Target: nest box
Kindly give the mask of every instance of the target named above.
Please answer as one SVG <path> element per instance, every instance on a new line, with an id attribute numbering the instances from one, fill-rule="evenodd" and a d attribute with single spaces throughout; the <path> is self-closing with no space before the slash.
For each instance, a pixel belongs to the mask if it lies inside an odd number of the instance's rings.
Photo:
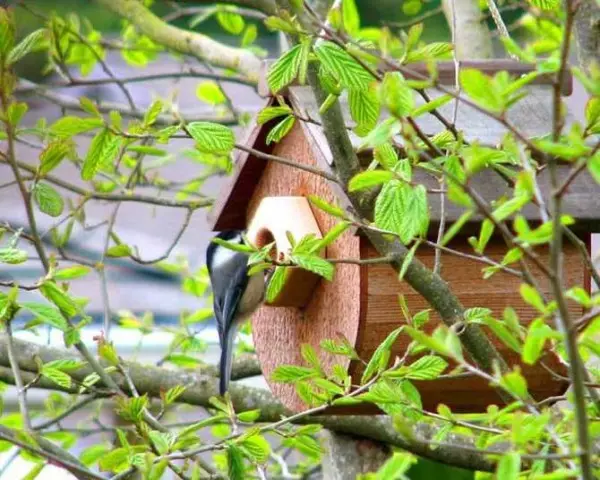
<path id="1" fill-rule="evenodd" d="M 283 291 L 272 304 L 261 307 L 252 319 L 255 347 L 265 376 L 273 393 L 293 412 L 306 408 L 292 385 L 270 382 L 271 373 L 278 365 L 304 363 L 299 350 L 302 344 L 309 343 L 319 352 L 325 367 L 342 362 L 357 384 L 364 366 L 320 351 L 319 344 L 322 339 L 345 337 L 355 348 L 361 358 L 367 360 L 388 334 L 404 322 L 398 301 L 399 294 L 404 294 L 412 314 L 429 307 L 426 301 L 385 264 L 337 264 L 333 282 L 329 282 L 299 268 L 289 277 Z M 317 195 L 331 203 L 347 204 L 348 200 L 339 186 L 317 175 L 240 152 L 229 185 L 223 189 L 211 213 L 212 228 L 216 231 L 232 228 L 248 228 L 250 237 L 262 246 L 275 240 L 279 255 L 285 255 L 289 247 L 285 231 L 290 230 L 297 239 L 308 233 L 322 235 L 335 225 L 335 219 L 309 204 L 307 195 Z M 315 122 L 296 121 L 290 132 L 278 143 L 267 144 L 266 137 L 275 122 L 251 125 L 245 140 L 245 146 L 326 170 L 331 168 L 332 156 L 320 124 L 319 109 L 309 87 L 293 85 L 279 93 L 298 115 Z M 535 313 L 519 295 L 520 279 L 501 271 L 485 281 L 482 277 L 483 263 L 443 253 L 441 274 L 466 308 L 487 307 L 500 319 L 505 307 L 513 306 L 524 325 L 535 319 Z M 415 383 L 421 394 L 424 408 L 433 410 L 441 401 L 457 412 L 483 412 L 489 404 L 502 404 L 497 394 L 486 382 L 474 377 L 462 376 Z M 528 137 L 545 134 L 551 130 L 552 106 L 552 87 L 549 79 L 541 77 L 528 87 L 528 95 L 509 111 L 509 120 Z M 589 248 L 591 233 L 599 231 L 600 191 L 593 179 L 584 171 L 572 184 L 563 199 L 563 209 L 576 219 L 576 232 Z M 460 103 L 456 124 L 468 140 L 485 145 L 498 145 L 506 131 L 502 126 L 476 110 Z M 380 256 L 361 231 L 348 231 L 326 249 L 327 258 L 366 259 Z M 563 394 L 568 385 L 538 364 L 532 367 L 521 365 L 532 395 L 537 399 Z M 582 285 L 589 290 L 590 280 L 580 252 L 566 239 L 564 245 L 564 285 Z M 470 180 L 472 187 L 489 201 L 512 193 L 504 180 L 492 171 L 483 171 Z M 518 75 L 531 70 L 527 65 L 510 61 L 463 63 L 491 74 L 503 70 Z M 473 253 L 465 236 L 478 231 L 481 217 L 474 217 L 462 236 L 454 239 L 448 247 L 465 253 Z M 434 241 L 441 214 L 439 193 L 429 194 L 430 236 Z M 492 237 L 485 254 L 500 262 L 507 249 L 501 237 Z M 434 134 L 444 127 L 432 115 L 423 115 L 418 122 L 425 133 Z M 449 62 L 439 64 L 439 80 L 450 86 L 454 83 L 454 65 Z M 566 376 L 566 368 L 552 352 L 546 352 L 543 363 Z M 461 209 L 447 199 L 444 211 L 447 226 L 462 214 Z M 416 255 L 428 266 L 433 267 L 434 249 L 422 245 Z M 410 338 L 401 335 L 393 347 L 392 357 L 402 357 Z M 550 186 L 547 169 L 541 168 L 537 174 L 543 195 L 548 195 Z M 414 179 L 437 189 L 439 183 L 416 170 Z M 509 348 L 494 342 L 512 365 L 520 360 Z M 539 221 L 537 208 L 530 204 L 522 213 L 531 222 Z M 267 105 L 278 105 L 262 82 L 261 90 Z M 331 413 L 374 413 L 361 406 Z M 441 322 L 434 311 L 426 329 L 432 331 Z M 452 118 L 454 101 L 440 109 L 445 118 Z M 573 318 L 579 318 L 584 311 L 573 302 L 570 307 Z M 532 266 L 544 290 L 550 295 L 550 286 Z M 342 97 L 341 102 L 348 125 L 352 126 L 347 104 Z M 543 261 L 548 259 L 548 249 L 536 249 Z M 572 166 L 560 166 L 560 175 L 564 179 Z M 372 151 L 362 158 L 366 167 L 372 159 Z M 571 84 L 569 80 L 563 95 L 570 96 Z M 353 142 L 360 143 L 360 139 L 351 134 Z M 438 94 L 432 89 L 429 96 L 434 97 Z M 566 123 L 574 121 L 570 113 Z"/>

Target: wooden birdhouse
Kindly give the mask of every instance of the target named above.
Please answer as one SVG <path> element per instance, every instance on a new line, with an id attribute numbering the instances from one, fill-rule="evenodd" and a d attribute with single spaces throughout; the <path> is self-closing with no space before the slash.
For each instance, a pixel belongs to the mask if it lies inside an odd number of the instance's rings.
<path id="1" fill-rule="evenodd" d="M 271 382 L 271 374 L 277 366 L 287 364 L 303 365 L 300 346 L 308 342 L 320 353 L 319 345 L 322 340 L 344 337 L 353 345 L 361 358 L 368 360 L 387 335 L 405 322 L 397 299 L 403 294 L 412 314 L 431 307 L 387 264 L 356 264 L 336 263 L 334 281 L 327 281 L 299 268 L 288 279 L 283 291 L 273 304 L 261 307 L 252 320 L 254 342 L 263 371 L 273 393 L 292 411 L 306 408 L 292 385 Z M 297 239 L 310 232 L 321 236 L 335 225 L 336 219 L 309 204 L 307 196 L 316 195 L 333 204 L 348 205 L 348 200 L 338 185 L 314 174 L 243 152 L 237 157 L 234 173 L 228 186 L 223 189 L 211 213 L 213 231 L 235 228 L 249 228 L 249 237 L 261 246 L 275 241 L 278 252 L 284 256 L 289 246 L 285 232 L 290 230 Z M 537 314 L 523 301 L 519 292 L 521 279 L 501 271 L 485 281 L 482 277 L 483 264 L 467 257 L 474 252 L 466 237 L 478 232 L 483 217 L 473 217 L 460 236 L 454 238 L 447 248 L 468 254 L 462 257 L 443 252 L 441 274 L 465 307 L 485 307 L 492 310 L 495 318 L 501 318 L 505 307 L 512 306 L 526 326 Z M 252 125 L 244 142 L 247 147 L 327 171 L 331 170 L 332 156 L 320 124 L 319 109 L 309 87 L 292 85 L 275 97 L 270 95 L 263 81 L 262 90 L 267 105 L 276 105 L 282 97 L 298 116 L 309 121 L 297 121 L 282 141 L 267 143 L 267 134 L 278 120 Z M 463 376 L 456 378 L 414 382 L 421 393 L 424 409 L 434 410 L 438 403 L 444 403 L 457 412 L 483 412 L 489 404 L 501 404 L 498 394 L 486 382 L 474 377 Z M 528 136 L 544 135 L 551 131 L 552 91 L 550 80 L 541 77 L 528 87 L 528 95 L 511 109 L 508 118 L 515 127 Z M 563 210 L 575 218 L 574 230 L 589 248 L 591 233 L 599 231 L 600 190 L 592 178 L 584 171 L 573 182 L 563 200 Z M 455 122 L 467 140 L 494 146 L 500 144 L 506 131 L 501 125 L 475 109 L 459 103 Z M 520 366 L 535 399 L 564 394 L 568 384 L 547 371 L 548 366 L 566 377 L 566 368 L 552 352 L 546 352 L 543 365 Z M 380 256 L 360 230 L 348 231 L 325 250 L 328 259 L 367 259 Z M 580 250 L 566 239 L 564 245 L 564 285 L 582 285 L 589 290 L 590 281 Z M 504 179 L 486 169 L 471 179 L 469 184 L 488 201 L 513 193 Z M 429 193 L 428 198 L 431 219 L 429 235 L 434 242 L 443 211 L 446 225 L 451 225 L 464 211 L 447 199 L 441 209 L 440 193 Z M 517 76 L 531 70 L 523 64 L 507 61 L 462 63 L 462 68 L 473 67 L 490 74 L 503 70 Z M 360 381 L 363 365 L 323 353 L 322 360 L 325 366 L 343 363 L 356 383 Z M 491 238 L 485 254 L 498 262 L 508 250 L 500 236 Z M 430 114 L 419 117 L 418 123 L 425 133 L 432 134 L 443 130 L 442 124 Z M 438 65 L 440 82 L 452 87 L 455 75 L 452 62 Z M 392 349 L 392 357 L 402 357 L 411 339 L 401 335 Z M 417 256 L 430 268 L 434 262 L 434 249 L 424 246 L 418 249 Z M 548 171 L 542 167 L 536 174 L 544 195 L 548 196 L 550 187 Z M 423 183 L 432 189 L 439 188 L 438 182 L 426 174 L 415 171 L 414 181 Z M 519 364 L 519 356 L 505 346 L 495 342 L 500 351 L 511 364 Z M 530 222 L 539 222 L 539 210 L 531 204 L 522 212 Z M 432 331 L 441 321 L 433 311 L 425 329 Z M 454 101 L 440 108 L 446 118 L 453 118 Z M 570 308 L 574 319 L 583 315 L 582 307 L 572 302 Z M 372 160 L 372 150 L 359 154 L 365 168 Z M 346 102 L 341 98 L 342 107 L 349 126 L 353 126 Z M 544 290 L 550 295 L 550 286 L 532 266 Z M 560 166 L 560 176 L 564 179 L 572 166 Z M 541 259 L 547 261 L 548 249 L 536 249 Z M 361 406 L 341 413 L 368 413 Z M 570 95 L 571 85 L 569 80 L 562 95 Z M 362 140 L 351 133 L 352 140 L 358 146 Z M 566 124 L 574 121 L 570 113 Z M 430 97 L 438 95 L 432 88 Z"/>

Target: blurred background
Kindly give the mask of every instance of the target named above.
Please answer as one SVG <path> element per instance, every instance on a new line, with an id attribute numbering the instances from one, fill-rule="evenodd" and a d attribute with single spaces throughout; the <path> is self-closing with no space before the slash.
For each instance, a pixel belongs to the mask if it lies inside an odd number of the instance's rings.
<path id="1" fill-rule="evenodd" d="M 157 328 L 145 336 L 136 331 L 114 326 L 110 336 L 121 356 L 146 362 L 156 362 L 164 355 L 173 337 L 168 327 L 178 325 L 182 312 L 210 308 L 204 296 L 192 295 L 182 287 L 182 279 L 179 274 L 125 260 L 106 259 L 107 286 L 111 312 L 115 321 L 120 317 L 152 318 Z M 158 257 L 168 249 L 186 217 L 183 209 L 153 208 L 143 204 L 122 203 L 114 226 L 123 242 L 138 247 L 141 258 L 148 259 Z M 449 40 L 449 32 L 438 1 L 357 0 L 362 25 L 400 27 L 422 16 L 425 23 L 424 40 Z M 18 36 L 22 37 L 41 26 L 43 21 L 38 14 L 46 15 L 53 11 L 63 15 L 74 12 L 82 18 L 86 18 L 107 38 L 118 39 L 123 28 L 120 19 L 91 1 L 83 0 L 27 1 L 37 14 L 17 9 Z M 188 108 L 198 115 L 213 113 L 213 107 L 200 101 L 195 93 L 200 79 L 184 78 L 176 80 L 161 80 L 129 84 L 128 88 L 138 106 L 145 109 L 154 98 L 176 96 L 183 110 Z M 67 248 L 72 256 L 91 262 L 100 261 L 105 243 L 106 222 L 114 207 L 100 202 L 90 202 L 86 209 L 87 228 L 75 227 Z M 187 258 L 189 271 L 201 276 L 205 249 L 211 236 L 206 218 L 207 210 L 199 210 L 194 213 L 189 226 L 168 259 L 176 263 L 179 256 Z M 102 284 L 97 276 L 92 274 L 72 282 L 73 294 L 90 298 L 86 311 L 94 320 L 84 331 L 83 339 L 93 347 L 93 337 L 101 331 L 104 308 Z M 119 52 L 107 50 L 106 61 L 117 77 L 177 72 L 188 60 L 161 54 L 141 70 Z M 205 167 L 186 155 L 185 150 L 194 146 L 187 140 L 173 140 L 165 147 L 176 162 L 161 166 L 162 174 L 171 181 L 184 183 L 201 175 Z M 0 224 L 9 223 L 12 227 L 27 230 L 24 210 L 16 186 L 0 189 Z M 76 98 L 84 96 L 96 101 L 124 103 L 126 99 L 115 84 L 65 88 L 54 92 Z M 227 82 L 222 85 L 238 111 L 253 114 L 261 108 L 263 100 L 248 86 Z M 39 96 L 26 96 L 29 107 L 26 123 L 32 125 L 43 116 L 50 124 L 62 115 L 61 109 Z M 18 66 L 19 75 L 39 84 L 60 79 L 55 75 L 44 75 L 42 69 L 46 62 L 43 54 L 30 54 Z M 17 280 L 24 285 L 35 282 L 41 274 L 39 262 L 34 260 L 9 268 L 5 264 L 0 271 L 0 280 Z M 210 318 L 199 333 L 198 359 L 215 363 L 219 352 L 214 322 Z M 3 447 L 0 456 L 0 479 L 21 479 L 29 469 L 23 459 L 15 457 L 15 449 Z M 259 21 L 254 21 L 259 31 L 255 47 L 267 57 L 277 57 L 281 47 L 280 36 L 265 29 Z M 239 38 L 227 34 L 213 17 L 194 28 L 225 43 L 239 46 Z M 502 3 L 504 19 L 517 38 L 521 34 L 515 23 L 522 13 L 520 2 Z M 20 338 L 61 347 L 64 343 L 60 332 L 36 335 L 19 331 Z M 422 462 L 411 471 L 411 478 L 430 478 L 441 471 L 429 462 Z M 50 231 L 56 220 L 39 213 L 36 218 L 44 240 L 50 244 Z M 202 187 L 202 194 L 216 196 L 226 178 L 222 176 L 208 179 Z M 80 184 L 79 171 L 65 162 L 56 173 L 71 183 Z M 40 151 L 30 146 L 19 143 L 18 156 L 21 161 L 35 163 Z M 3 412 L 4 420 L 17 413 L 15 389 L 8 389 Z M 32 390 L 29 395 L 30 401 L 41 405 L 49 399 L 47 392 Z M 471 474 L 448 468 L 443 473 L 454 480 L 472 478 Z M 155 13 L 165 15 L 173 11 L 166 2 L 155 1 Z M 0 185 L 12 181 L 12 175 L 7 167 L 0 166 Z M 38 478 L 67 478 L 47 467 Z M 580 109 L 583 101 L 581 90 L 577 87 L 571 102 Z M 99 65 L 86 78 L 91 79 L 107 78 Z M 102 432 L 87 436 L 80 449 L 99 440 Z M 181 16 L 172 23 L 188 29 L 190 17 Z M 82 415 L 69 419 L 64 425 L 79 428 Z M 90 139 L 82 138 L 78 150 L 85 153 Z M 190 408 L 181 418 L 194 418 L 195 410 Z M 252 379 L 254 385 L 265 385 L 261 379 Z M 73 68 L 73 77 L 80 77 L 78 69 Z M 240 126 L 235 132 L 240 137 L 244 129 Z M 194 8 L 194 2 L 186 2 L 184 6 Z M 204 69 L 202 65 L 193 65 L 198 70 Z M 503 56 L 498 45 L 498 56 Z"/>

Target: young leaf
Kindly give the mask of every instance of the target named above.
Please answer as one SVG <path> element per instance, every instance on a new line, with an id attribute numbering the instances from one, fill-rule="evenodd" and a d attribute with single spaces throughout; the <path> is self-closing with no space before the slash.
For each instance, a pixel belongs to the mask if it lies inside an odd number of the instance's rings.
<path id="1" fill-rule="evenodd" d="M 397 72 L 386 72 L 381 87 L 381 92 L 382 102 L 390 111 L 394 115 L 400 117 L 408 115 L 414 108 L 414 92 L 406 83 L 401 73 Z"/>
<path id="2" fill-rule="evenodd" d="M 24 302 L 20 306 L 31 313 L 43 323 L 64 331 L 67 327 L 67 322 L 59 311 L 55 308 L 49 305 L 32 302 Z"/>
<path id="3" fill-rule="evenodd" d="M 50 128 L 51 133 L 60 137 L 69 137 L 90 131 L 100 127 L 104 124 L 102 118 L 84 118 L 72 116 L 65 116 L 56 121 Z"/>
<path id="4" fill-rule="evenodd" d="M 504 107 L 503 101 L 499 92 L 493 85 L 491 78 L 480 71 L 472 68 L 460 69 L 460 83 L 464 91 L 474 100 L 483 107 L 495 113 L 499 113 L 503 111 Z"/>
<path id="5" fill-rule="evenodd" d="M 538 291 L 532 286 L 528 284 L 522 284 L 520 288 L 520 293 L 524 301 L 535 308 L 542 313 L 545 313 L 546 307 L 542 298 Z"/>
<path id="6" fill-rule="evenodd" d="M 23 263 L 27 261 L 28 257 L 27 251 L 9 247 L 6 248 L 0 248 L 0 263 L 11 264 L 19 264 Z"/>
<path id="7" fill-rule="evenodd" d="M 277 266 L 274 271 L 267 286 L 265 295 L 267 303 L 274 301 L 281 291 L 285 283 L 287 275 L 287 268 L 282 266 Z"/>
<path id="8" fill-rule="evenodd" d="M 46 148 L 40 153 L 40 161 L 39 172 L 40 176 L 44 176 L 59 165 L 63 159 L 67 156 L 72 149 L 72 145 L 66 141 L 62 140 L 58 140 L 48 144 Z"/>
<path id="9" fill-rule="evenodd" d="M 197 148 L 202 152 L 218 154 L 227 154 L 233 149 L 235 142 L 234 134 L 230 128 L 219 124 L 208 122 L 192 122 L 187 125 L 187 130 L 192 137 L 196 142 Z"/>
<path id="10" fill-rule="evenodd" d="M 42 182 L 37 183 L 33 191 L 33 198 L 40 211 L 52 217 L 57 217 L 61 215 L 64 209 L 64 202 L 61 196 L 51 185 Z"/>
<path id="11" fill-rule="evenodd" d="M 101 166 L 111 167 L 120 149 L 122 142 L 121 138 L 111 133 L 108 129 L 104 129 L 95 136 L 90 146 L 82 168 L 81 174 L 82 180 L 92 180 Z"/>
<path id="12" fill-rule="evenodd" d="M 293 81 L 297 75 L 301 60 L 302 48 L 303 48 L 302 44 L 298 44 L 287 51 L 271 66 L 267 75 L 267 83 L 272 93 L 276 93 Z"/>
<path id="13" fill-rule="evenodd" d="M 313 272 L 325 278 L 330 281 L 333 279 L 334 269 L 334 265 L 322 258 L 315 255 L 295 254 L 291 258 L 292 261 L 302 268 Z"/>
<path id="14" fill-rule="evenodd" d="M 379 99 L 376 93 L 373 89 L 350 89 L 348 95 L 348 100 L 351 117 L 357 124 L 354 130 L 358 136 L 364 136 L 375 127 L 380 115 L 380 106 Z"/>
<path id="15" fill-rule="evenodd" d="M 69 375 L 57 369 L 45 366 L 41 369 L 41 374 L 63 388 L 70 388 L 72 383 L 71 378 Z"/>
<path id="16" fill-rule="evenodd" d="M 361 379 L 361 384 L 364 384 L 370 380 L 376 372 L 387 368 L 387 366 L 391 349 L 397 338 L 404 328 L 403 326 L 392 331 L 378 347 L 375 351 L 366 367 Z"/>
<path id="17" fill-rule="evenodd" d="M 368 171 L 360 172 L 351 179 L 348 185 L 349 192 L 352 192 L 380 185 L 393 179 L 394 177 L 393 173 L 385 170 L 372 170 Z"/>
<path id="18" fill-rule="evenodd" d="M 293 383 L 310 378 L 318 375 L 316 371 L 312 368 L 303 367 L 291 365 L 281 365 L 276 367 L 271 376 L 272 381 L 280 383 Z"/>
<path id="19" fill-rule="evenodd" d="M 248 453 L 252 460 L 258 463 L 263 463 L 267 461 L 269 457 L 271 450 L 270 446 L 266 439 L 262 435 L 256 434 L 245 438 L 239 443 L 242 448 Z"/>
<path id="20" fill-rule="evenodd" d="M 412 117 L 415 118 L 421 115 L 432 111 L 441 107 L 453 99 L 452 95 L 442 95 L 414 109 L 411 114 Z"/>
<path id="21" fill-rule="evenodd" d="M 370 73 L 366 70 L 347 52 L 337 45 L 328 41 L 324 41 L 315 48 L 315 53 L 326 71 L 334 77 L 339 79 L 341 83 L 345 88 L 352 89 L 365 89 L 368 85 L 374 79 Z"/>
<path id="22" fill-rule="evenodd" d="M 415 380 L 433 380 L 439 377 L 447 367 L 448 363 L 441 357 L 432 355 L 427 355 L 420 358 L 408 366 L 400 367 L 402 368 L 387 373 L 386 376 L 393 377 L 400 377 Z"/>
<path id="23" fill-rule="evenodd" d="M 199 84 L 196 90 L 196 94 L 198 98 L 202 101 L 211 105 L 218 105 L 223 103 L 227 100 L 221 89 L 216 82 L 212 81 L 206 81 Z"/>
<path id="24" fill-rule="evenodd" d="M 257 123 L 260 125 L 264 124 L 273 119 L 281 116 L 293 114 L 292 110 L 289 106 L 285 105 L 283 106 L 271 107 L 267 107 L 260 111 L 257 117 Z"/>
<path id="25" fill-rule="evenodd" d="M 243 17 L 239 14 L 234 12 L 225 10 L 224 9 L 217 12 L 216 17 L 218 22 L 224 30 L 234 35 L 239 35 L 244 30 L 245 24 Z"/>
<path id="26" fill-rule="evenodd" d="M 272 142 L 277 143 L 291 130 L 295 123 L 296 117 L 292 115 L 289 115 L 282 120 L 270 130 L 267 136 L 266 141 L 267 146 Z"/>
<path id="27" fill-rule="evenodd" d="M 241 41 L 241 46 L 243 47 L 247 47 L 254 43 L 256 39 L 258 34 L 256 25 L 252 24 L 248 24 L 244 32 L 244 34 Z"/>
<path id="28" fill-rule="evenodd" d="M 335 217 L 342 219 L 346 217 L 344 210 L 343 210 L 337 206 L 332 205 L 317 196 L 313 195 L 309 195 L 308 198 L 309 202 L 314 205 L 318 208 Z"/>
<path id="29" fill-rule="evenodd" d="M 11 50 L 7 57 L 6 61 L 7 67 L 14 63 L 18 61 L 29 53 L 36 48 L 39 43 L 43 38 L 46 32 L 46 29 L 38 29 L 31 33 L 26 37 L 17 45 Z"/>
<path id="30" fill-rule="evenodd" d="M 360 19 L 357 7 L 356 8 L 355 0 L 343 0 L 341 5 L 342 11 L 342 21 L 344 29 L 349 35 L 353 36 L 357 34 L 360 28 Z"/>
<path id="31" fill-rule="evenodd" d="M 497 467 L 496 473 L 498 480 L 518 480 L 520 476 L 521 470 L 521 458 L 519 452 L 511 452 L 502 456 L 499 461 Z"/>

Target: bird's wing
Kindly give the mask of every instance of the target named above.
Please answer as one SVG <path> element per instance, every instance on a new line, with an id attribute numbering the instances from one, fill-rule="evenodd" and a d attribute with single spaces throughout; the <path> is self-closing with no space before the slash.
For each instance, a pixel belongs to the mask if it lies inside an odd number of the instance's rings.
<path id="1" fill-rule="evenodd" d="M 220 300 L 216 298 L 214 308 L 218 323 L 219 336 L 222 344 L 230 328 L 233 327 L 233 322 L 237 313 L 239 303 L 248 283 L 247 267 L 247 256 L 240 255 L 223 266 L 219 273 L 219 278 L 212 280 L 219 282 L 218 290 L 226 293 Z"/>

